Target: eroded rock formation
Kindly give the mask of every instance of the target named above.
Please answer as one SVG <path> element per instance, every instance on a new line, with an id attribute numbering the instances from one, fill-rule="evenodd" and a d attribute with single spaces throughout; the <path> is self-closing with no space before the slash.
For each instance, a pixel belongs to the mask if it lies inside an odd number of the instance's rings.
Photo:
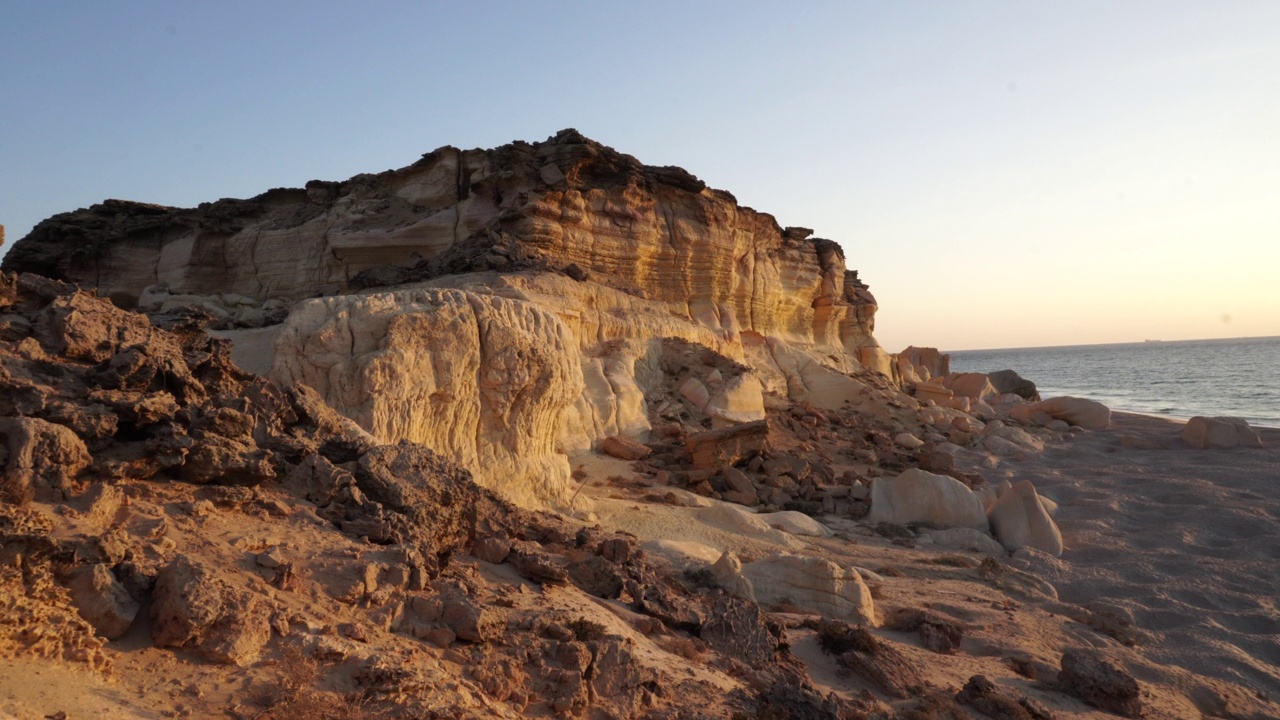
<path id="1" fill-rule="evenodd" d="M 690 411 L 717 427 L 763 419 L 765 391 L 838 409 L 850 403 L 885 417 L 885 403 L 867 401 L 890 386 L 867 369 L 892 376 L 897 368 L 873 339 L 875 301 L 855 272 L 846 271 L 842 248 L 747 207 L 678 168 L 654 168 L 567 130 L 539 144 L 518 142 L 489 151 L 443 148 L 402 169 L 294 190 L 277 189 L 248 200 L 224 200 L 185 210 L 115 200 L 46 220 L 12 249 L 4 268 L 53 276 L 91 287 L 124 307 L 192 315 L 234 340 L 240 365 L 286 383 L 314 386 L 328 403 L 382 440 L 426 442 L 520 503 L 558 503 L 569 491 L 567 456 L 590 450 L 608 436 L 647 440 L 652 409 L 678 387 Z M 707 351 L 716 356 L 705 375 L 693 372 Z"/>

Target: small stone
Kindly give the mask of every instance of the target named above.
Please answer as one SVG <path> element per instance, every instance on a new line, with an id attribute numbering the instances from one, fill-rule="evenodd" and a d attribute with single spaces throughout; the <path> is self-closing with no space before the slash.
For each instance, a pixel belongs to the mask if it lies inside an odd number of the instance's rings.
<path id="1" fill-rule="evenodd" d="M 923 446 L 924 442 L 914 434 L 903 432 L 895 436 L 894 443 L 907 449 L 913 449 Z"/>

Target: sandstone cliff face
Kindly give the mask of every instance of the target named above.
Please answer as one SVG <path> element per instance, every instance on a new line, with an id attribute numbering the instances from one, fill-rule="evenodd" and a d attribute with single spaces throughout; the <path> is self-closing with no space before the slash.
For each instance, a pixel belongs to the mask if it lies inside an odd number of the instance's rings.
<path id="1" fill-rule="evenodd" d="M 124 305 L 160 312 L 196 308 L 235 342 L 240 364 L 282 382 L 311 385 L 332 406 L 384 441 L 409 440 L 429 445 L 471 469 L 479 481 L 525 504 L 558 503 L 570 492 L 568 455 L 589 450 L 607 436 L 646 439 L 655 408 L 677 409 L 714 427 L 764 418 L 765 393 L 836 408 L 848 402 L 884 414 L 884 402 L 868 402 L 884 384 L 851 376 L 870 368 L 890 376 L 895 368 L 873 339 L 875 301 L 834 242 L 812 238 L 805 228 L 780 228 L 772 216 L 747 208 L 680 169 L 651 167 L 567 130 L 540 144 L 515 143 L 489 151 L 442 148 L 405 168 L 336 183 L 313 181 L 303 190 L 276 189 L 249 200 L 223 200 L 189 210 L 117 201 L 47 219 L 12 249 L 4 266 L 76 281 Z M 704 348 L 716 358 L 708 364 L 681 357 L 682 343 Z"/>
<path id="2" fill-rule="evenodd" d="M 730 193 L 712 190 L 682 169 L 650 167 L 566 129 L 542 144 L 515 143 L 490 151 L 441 148 L 405 168 L 337 183 L 313 181 L 304 189 L 275 189 L 249 200 L 221 200 L 188 210 L 116 200 L 48 219 L 17 243 L 4 262 L 5 270 L 34 272 L 90 286 L 126 306 L 136 303 L 147 286 L 163 285 L 173 294 L 233 294 L 256 299 L 296 299 L 358 286 L 401 284 L 406 281 L 476 269 L 563 268 L 574 265 L 634 295 L 670 304 L 673 310 L 730 336 L 743 331 L 851 350 L 870 339 L 875 301 L 846 266 L 838 244 L 810 238 L 803 228 L 780 229 L 773 217 L 738 205 Z"/>

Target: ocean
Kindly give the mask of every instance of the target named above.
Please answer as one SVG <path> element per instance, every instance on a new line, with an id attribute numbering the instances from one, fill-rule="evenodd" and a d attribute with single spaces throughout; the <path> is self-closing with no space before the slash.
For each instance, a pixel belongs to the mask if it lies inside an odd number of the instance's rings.
<path id="1" fill-rule="evenodd" d="M 1241 417 L 1255 426 L 1280 427 L 1280 337 L 1157 342 L 950 352 L 952 372 L 990 372 L 1009 368 L 1036 383 L 1042 397 L 1065 395 L 1090 398 L 1118 410 L 1186 419 L 1196 415 Z"/>

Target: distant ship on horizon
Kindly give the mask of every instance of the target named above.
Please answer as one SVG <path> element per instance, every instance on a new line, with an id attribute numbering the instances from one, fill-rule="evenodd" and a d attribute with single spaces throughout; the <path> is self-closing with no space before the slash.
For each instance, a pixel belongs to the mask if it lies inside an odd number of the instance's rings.
<path id="1" fill-rule="evenodd" d="M 1160 343 L 1164 342 L 1163 340 L 1159 339 L 1146 339 L 1145 338 L 1144 343 Z"/>

